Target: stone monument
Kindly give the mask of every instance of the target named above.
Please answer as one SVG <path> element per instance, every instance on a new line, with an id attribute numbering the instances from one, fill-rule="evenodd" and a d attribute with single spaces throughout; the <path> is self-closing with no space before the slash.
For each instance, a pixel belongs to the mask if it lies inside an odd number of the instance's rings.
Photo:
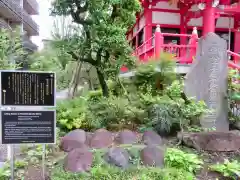
<path id="1" fill-rule="evenodd" d="M 228 61 L 227 54 L 227 45 L 226 41 L 214 33 L 210 33 L 203 37 L 199 40 L 196 58 L 192 65 L 191 70 L 187 73 L 185 81 L 185 92 L 187 96 L 195 97 L 198 100 L 204 100 L 208 107 L 211 111 L 211 113 L 206 114 L 202 117 L 200 121 L 203 128 L 216 128 L 217 131 L 222 131 L 229 130 L 228 113 L 227 90 Z"/>

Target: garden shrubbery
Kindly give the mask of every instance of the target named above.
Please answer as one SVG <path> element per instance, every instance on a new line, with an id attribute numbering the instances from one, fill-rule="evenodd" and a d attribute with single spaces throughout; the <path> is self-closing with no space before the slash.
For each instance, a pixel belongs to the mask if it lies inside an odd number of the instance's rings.
<path id="1" fill-rule="evenodd" d="M 239 70 L 231 70 L 229 71 L 228 82 L 228 94 L 229 112 L 229 119 L 231 123 L 235 123 L 240 122 L 240 117 L 239 113 L 240 111 L 239 107 L 240 101 L 240 83 L 239 85 L 240 79 L 240 75 L 238 71 Z"/>
<path id="2" fill-rule="evenodd" d="M 168 134 L 174 129 L 184 130 L 188 125 L 197 123 L 200 116 L 207 111 L 206 105 L 202 102 L 197 102 L 193 99 L 185 96 L 183 89 L 183 80 L 174 73 L 175 64 L 173 60 L 165 57 L 159 61 L 153 61 L 147 64 L 142 64 L 138 66 L 134 77 L 130 78 L 119 78 L 110 80 L 108 84 L 110 91 L 110 97 L 103 97 L 101 90 L 91 91 L 84 97 L 77 97 L 74 99 L 61 101 L 58 105 L 57 114 L 58 126 L 65 131 L 69 131 L 78 128 L 84 129 L 89 131 L 104 127 L 110 130 L 117 130 L 126 128 L 136 130 L 150 128 L 154 129 L 160 133 Z"/>

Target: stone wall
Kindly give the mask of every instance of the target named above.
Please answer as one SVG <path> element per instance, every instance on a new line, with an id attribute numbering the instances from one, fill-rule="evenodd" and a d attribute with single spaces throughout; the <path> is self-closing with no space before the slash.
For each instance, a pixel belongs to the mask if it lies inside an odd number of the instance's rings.
<path id="1" fill-rule="evenodd" d="M 228 112 L 227 93 L 227 76 L 228 72 L 227 57 L 227 45 L 226 41 L 221 38 L 217 35 L 213 33 L 210 33 L 203 37 L 199 40 L 196 58 L 189 72 L 186 76 L 185 85 L 185 93 L 189 96 L 196 97 L 197 100 L 204 100 L 207 105 L 212 111 L 212 112 L 205 115 L 201 118 L 201 125 L 205 128 L 215 128 L 220 131 L 225 130 L 229 130 L 229 125 L 227 117 Z"/>

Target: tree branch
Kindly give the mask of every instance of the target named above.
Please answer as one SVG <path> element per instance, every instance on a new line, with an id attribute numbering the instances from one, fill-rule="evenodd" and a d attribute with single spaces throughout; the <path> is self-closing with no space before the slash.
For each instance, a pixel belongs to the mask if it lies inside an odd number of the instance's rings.
<path id="1" fill-rule="evenodd" d="M 85 25 L 83 25 L 83 28 L 85 32 L 86 36 L 86 44 L 89 50 L 90 50 L 88 56 L 87 54 L 88 59 L 92 59 L 92 55 L 91 42 L 91 35 L 89 30 L 87 26 Z"/>
<path id="2" fill-rule="evenodd" d="M 80 6 L 77 0 L 74 1 L 77 9 L 75 12 L 75 7 L 72 5 L 70 8 L 70 12 L 73 19 L 75 23 L 82 24 L 82 25 L 86 24 L 87 25 L 91 25 L 92 23 L 92 21 L 88 20 L 86 20 L 80 17 L 80 13 L 81 14 L 87 11 L 88 7 L 89 7 L 89 3 L 87 1 L 86 4 L 82 7 Z"/>
<path id="3" fill-rule="evenodd" d="M 103 48 L 99 48 L 97 52 L 96 57 L 97 64 L 100 64 L 101 62 L 101 60 Z"/>
<path id="4" fill-rule="evenodd" d="M 108 61 L 110 57 L 110 53 L 107 51 L 105 52 L 106 54 L 104 58 L 105 62 L 107 62 Z"/>
<path id="5" fill-rule="evenodd" d="M 118 9 L 117 5 L 113 5 L 113 10 L 112 11 L 111 18 L 112 22 L 113 22 L 115 18 L 116 18 L 118 13 Z"/>
<path id="6" fill-rule="evenodd" d="M 85 5 L 83 7 L 77 4 L 80 2 L 78 0 L 74 0 L 75 3 L 77 7 L 77 9 L 81 12 L 79 13 L 83 12 L 87 11 L 87 10 L 89 6 L 89 4 L 87 0 L 86 1 Z"/>
<path id="7" fill-rule="evenodd" d="M 91 59 L 87 58 L 81 58 L 74 53 L 75 52 L 69 51 L 68 50 L 68 54 L 70 54 L 74 60 L 75 58 L 76 61 L 80 61 L 79 60 L 83 62 L 86 62 L 94 66 L 98 65 L 97 64 L 97 62 L 90 58 Z"/>

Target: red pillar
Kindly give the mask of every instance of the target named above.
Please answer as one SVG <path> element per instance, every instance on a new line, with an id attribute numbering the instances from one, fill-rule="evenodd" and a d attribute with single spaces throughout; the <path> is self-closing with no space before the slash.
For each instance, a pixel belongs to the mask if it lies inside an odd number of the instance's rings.
<path id="1" fill-rule="evenodd" d="M 185 16 L 187 11 L 188 11 L 188 7 L 185 5 L 184 7 L 183 4 L 180 8 L 180 34 L 187 34 L 187 24 L 185 20 Z M 182 36 L 180 38 L 180 44 L 182 45 L 186 45 L 187 43 L 187 38 Z"/>
<path id="2" fill-rule="evenodd" d="M 203 36 L 209 33 L 210 32 L 215 32 L 215 9 L 216 8 L 212 7 L 212 0 L 211 2 L 210 0 L 206 2 L 206 6 L 204 10 L 203 11 Z"/>
<path id="3" fill-rule="evenodd" d="M 180 34 L 187 34 L 187 24 L 185 20 L 185 17 L 186 11 L 189 9 L 185 6 L 183 6 L 181 7 L 180 5 Z M 187 45 L 187 37 L 185 37 L 181 36 L 180 39 L 180 44 L 183 45 Z M 185 56 L 186 52 L 186 49 L 185 48 L 181 48 L 180 51 L 180 57 L 183 56 Z"/>
<path id="4" fill-rule="evenodd" d="M 150 8 L 146 8 L 148 9 L 145 9 L 144 18 L 145 16 L 145 26 L 144 31 L 145 29 L 144 34 L 144 41 L 145 41 L 149 40 L 152 36 L 152 10 Z"/>
<path id="5" fill-rule="evenodd" d="M 240 48 L 239 44 L 240 40 L 240 28 L 238 28 L 237 30 L 236 28 L 234 40 L 235 41 L 234 44 L 234 52 L 240 55 Z M 236 62 L 240 60 L 239 58 L 235 56 L 234 58 L 234 62 Z"/>
<path id="6" fill-rule="evenodd" d="M 162 46 L 163 44 L 163 35 L 161 33 L 160 25 L 157 25 L 155 33 L 155 52 L 154 50 L 155 54 L 155 58 L 157 58 L 155 59 L 160 58 Z"/>
<path id="7" fill-rule="evenodd" d="M 153 34 L 152 34 L 152 10 L 151 10 L 151 6 L 148 7 L 147 6 L 144 13 L 144 17 L 145 17 L 145 27 L 144 27 L 144 42 L 146 42 L 147 40 L 148 42 L 145 44 L 145 47 L 147 49 L 152 46 L 152 41 L 148 41 L 150 38 L 152 38 Z M 152 54 L 149 54 L 149 52 L 146 53 L 145 54 L 144 56 L 145 56 L 145 59 L 148 60 L 148 57 L 153 55 Z"/>
<path id="8" fill-rule="evenodd" d="M 239 19 L 235 17 L 234 26 L 235 31 L 234 34 L 234 52 L 238 54 L 240 54 L 240 48 L 239 44 L 240 40 L 240 23 L 239 21 L 240 17 Z M 234 56 L 234 61 L 235 63 L 240 62 L 240 59 L 238 57 Z"/>

